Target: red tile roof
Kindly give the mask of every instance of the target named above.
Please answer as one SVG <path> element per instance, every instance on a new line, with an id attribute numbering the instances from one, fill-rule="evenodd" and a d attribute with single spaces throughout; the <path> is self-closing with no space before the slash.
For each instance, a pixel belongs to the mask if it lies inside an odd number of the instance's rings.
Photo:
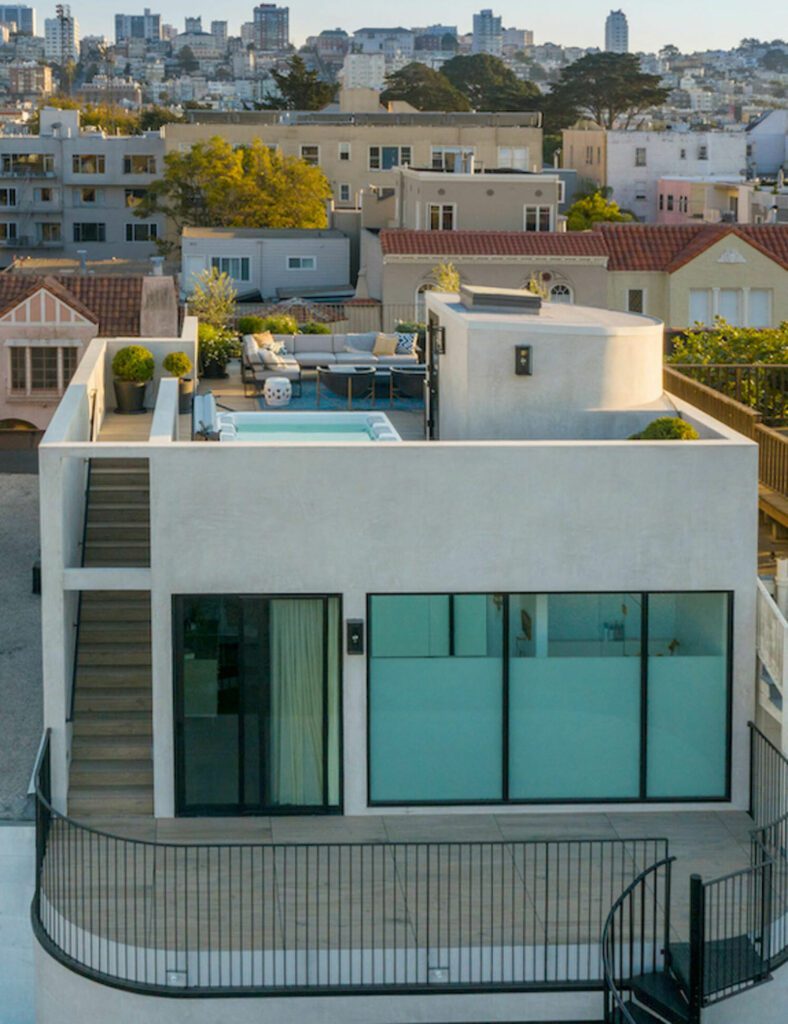
<path id="1" fill-rule="evenodd" d="M 652 225 L 630 224 L 597 224 L 594 233 L 604 238 L 610 257 L 608 266 L 610 270 L 634 270 L 675 272 L 713 245 L 729 236 L 737 236 L 788 270 L 788 225 Z"/>
<path id="2" fill-rule="evenodd" d="M 402 229 L 384 229 L 379 234 L 383 255 L 420 255 L 438 257 L 500 256 L 573 257 L 607 256 L 609 270 L 674 272 L 717 242 L 730 235 L 739 237 L 788 270 L 788 225 L 694 225 L 597 224 L 593 231 L 544 233 L 477 231 L 417 231 Z"/>
<path id="3" fill-rule="evenodd" d="M 475 256 L 603 256 L 608 254 L 603 238 L 588 232 L 556 233 L 541 233 L 518 231 L 418 231 L 402 229 L 383 229 L 379 235 L 384 255 Z"/>
<path id="4" fill-rule="evenodd" d="M 143 276 L 97 275 L 85 275 L 36 276 L 24 274 L 0 273 L 0 314 L 15 306 L 41 287 L 47 287 L 63 301 L 68 303 L 82 315 L 98 324 L 98 335 L 104 337 L 139 337 L 143 292 Z"/>

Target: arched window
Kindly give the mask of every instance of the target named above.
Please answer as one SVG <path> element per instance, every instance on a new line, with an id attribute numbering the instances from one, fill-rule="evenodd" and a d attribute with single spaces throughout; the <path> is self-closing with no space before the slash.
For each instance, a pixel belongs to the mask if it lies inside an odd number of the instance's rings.
<path id="1" fill-rule="evenodd" d="M 552 302 L 570 304 L 574 301 L 571 287 L 563 283 L 555 283 L 550 289 L 550 298 Z"/>
<path id="2" fill-rule="evenodd" d="M 429 283 L 425 283 L 418 286 L 415 296 L 415 314 L 414 319 L 418 322 L 424 322 L 426 319 L 426 307 L 425 294 L 427 291 L 434 290 L 434 284 Z"/>

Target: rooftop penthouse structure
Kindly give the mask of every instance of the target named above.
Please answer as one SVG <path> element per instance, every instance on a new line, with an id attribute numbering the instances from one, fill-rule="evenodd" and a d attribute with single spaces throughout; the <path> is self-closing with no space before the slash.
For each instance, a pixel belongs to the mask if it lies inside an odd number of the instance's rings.
<path id="1" fill-rule="evenodd" d="M 193 423 L 179 415 L 177 381 L 161 377 L 146 416 L 124 419 L 108 413 L 113 341 L 92 340 L 40 447 L 45 713 L 47 732 L 38 769 L 38 886 L 35 906 L 41 1022 L 96 1018 L 164 1020 L 184 995 L 193 1021 L 320 1012 L 326 1020 L 602 1020 L 631 1023 L 662 1019 L 646 1009 L 673 999 L 670 1021 L 718 1021 L 716 1001 L 765 978 L 788 948 L 783 832 L 786 761 L 748 722 L 753 714 L 757 453 L 755 444 L 662 389 L 662 323 L 650 317 L 545 303 L 530 292 L 465 288 L 460 295 L 427 294 L 425 430 L 407 436 L 393 407 L 363 413 L 363 439 L 349 415 L 272 409 L 220 410 L 213 430 L 208 395 Z M 698 432 L 695 441 L 630 439 L 663 416 L 679 417 Z M 749 860 L 747 808 L 761 829 L 756 860 Z M 778 1020 L 758 998 L 748 995 L 760 1021 Z M 712 880 L 731 871 L 742 881 L 737 890 Z M 153 344 L 158 362 L 176 340 Z"/>

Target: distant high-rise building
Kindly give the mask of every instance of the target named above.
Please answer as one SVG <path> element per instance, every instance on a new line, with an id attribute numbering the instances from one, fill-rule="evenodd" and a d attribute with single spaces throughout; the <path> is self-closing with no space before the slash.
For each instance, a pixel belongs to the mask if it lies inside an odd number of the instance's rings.
<path id="1" fill-rule="evenodd" d="M 272 3 L 262 3 L 254 8 L 253 15 L 255 30 L 255 43 L 259 49 L 276 51 L 286 49 L 289 45 L 289 7 L 280 7 Z"/>
<path id="2" fill-rule="evenodd" d="M 45 56 L 47 60 L 64 66 L 69 60 L 78 61 L 79 57 L 79 31 L 77 19 L 72 16 L 70 6 L 58 4 L 56 8 L 56 17 L 45 19 Z"/>
<path id="3" fill-rule="evenodd" d="M 498 56 L 502 55 L 503 41 L 502 20 L 500 16 L 494 16 L 492 9 L 484 9 L 473 16 L 473 30 L 472 53 L 486 53 Z"/>
<path id="4" fill-rule="evenodd" d="M 611 10 L 606 20 L 605 27 L 605 50 L 614 53 L 627 53 L 629 49 L 628 32 L 628 22 L 625 13 L 621 10 Z"/>
<path id="5" fill-rule="evenodd" d="M 217 46 L 221 49 L 226 49 L 228 40 L 228 21 L 217 21 L 215 20 L 211 22 L 210 33 L 213 36 Z"/>
<path id="6" fill-rule="evenodd" d="M 5 25 L 15 25 L 18 32 L 31 35 L 35 35 L 36 29 L 36 15 L 34 9 L 26 5 L 0 5 L 0 24 Z"/>
<path id="7" fill-rule="evenodd" d="M 187 34 L 202 33 L 202 21 L 201 17 L 185 17 L 185 27 L 184 32 Z"/>
<path id="8" fill-rule="evenodd" d="M 116 44 L 133 39 L 142 39 L 148 41 L 159 41 L 162 37 L 161 14 L 152 14 L 149 8 L 145 8 L 143 15 L 135 15 L 115 14 L 115 34 Z"/>

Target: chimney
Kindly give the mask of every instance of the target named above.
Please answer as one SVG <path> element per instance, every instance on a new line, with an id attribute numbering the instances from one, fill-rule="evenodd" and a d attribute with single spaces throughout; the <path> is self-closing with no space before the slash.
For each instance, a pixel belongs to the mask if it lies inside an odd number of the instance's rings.
<path id="1" fill-rule="evenodd" d="M 164 258 L 160 256 L 150 257 L 150 261 L 152 266 L 151 275 L 157 277 L 163 276 L 163 270 Z"/>
<path id="2" fill-rule="evenodd" d="M 76 252 L 80 263 L 79 272 L 82 276 L 87 274 L 87 250 L 81 249 Z"/>

